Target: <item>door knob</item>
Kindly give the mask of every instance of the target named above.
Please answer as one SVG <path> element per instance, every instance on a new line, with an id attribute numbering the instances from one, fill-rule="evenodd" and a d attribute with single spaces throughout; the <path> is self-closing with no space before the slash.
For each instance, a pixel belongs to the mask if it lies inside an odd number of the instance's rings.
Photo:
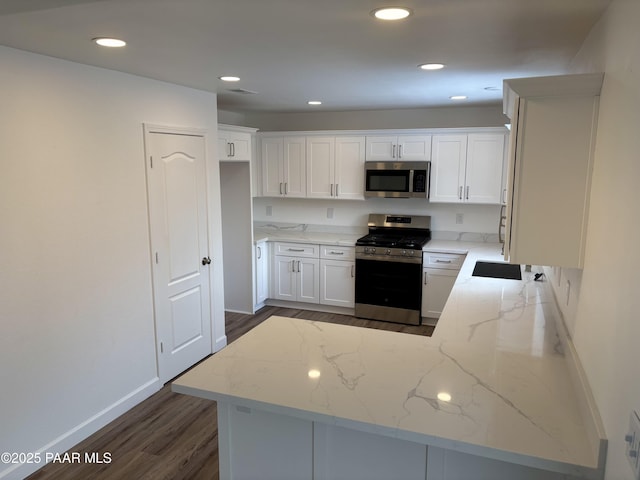
<path id="1" fill-rule="evenodd" d="M 203 266 L 208 265 L 212 262 L 211 261 L 210 257 L 206 256 L 208 257 L 203 257 L 202 262 L 202 264 Z"/>

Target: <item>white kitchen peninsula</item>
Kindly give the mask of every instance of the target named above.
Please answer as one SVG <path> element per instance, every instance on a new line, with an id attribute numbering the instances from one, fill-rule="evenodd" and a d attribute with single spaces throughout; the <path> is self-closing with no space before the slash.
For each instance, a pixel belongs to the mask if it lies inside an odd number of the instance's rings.
<path id="1" fill-rule="evenodd" d="M 274 316 L 172 383 L 174 391 L 218 401 L 219 452 L 221 478 L 335 479 L 378 478 L 443 480 L 456 479 L 603 479 L 606 444 L 597 414 L 589 415 L 589 390 L 576 388 L 572 372 L 577 373 L 571 352 L 572 346 L 556 326 L 558 313 L 547 284 L 533 281 L 533 274 L 525 272 L 521 281 L 475 277 L 471 275 L 475 261 L 500 259 L 499 246 L 456 242 L 467 256 L 433 336 L 428 337 Z M 451 242 L 431 241 L 429 248 L 451 251 Z"/>

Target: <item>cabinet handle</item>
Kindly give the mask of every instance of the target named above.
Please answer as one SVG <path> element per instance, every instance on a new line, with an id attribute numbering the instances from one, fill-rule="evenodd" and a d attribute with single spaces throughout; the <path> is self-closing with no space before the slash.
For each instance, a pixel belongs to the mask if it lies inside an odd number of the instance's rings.
<path id="1" fill-rule="evenodd" d="M 462 200 L 462 196 L 463 188 L 461 185 L 459 188 L 459 200 Z"/>
<path id="2" fill-rule="evenodd" d="M 279 187 L 279 192 L 282 196 L 283 193 L 283 191 L 282 188 L 283 184 L 281 181 Z"/>
<path id="3" fill-rule="evenodd" d="M 507 190 L 505 187 L 503 190 L 502 199 L 502 203 L 505 204 L 506 204 L 507 200 Z"/>
<path id="4" fill-rule="evenodd" d="M 262 258 L 261 247 L 259 246 L 257 246 L 258 255 L 257 258 L 260 259 Z"/>
<path id="5" fill-rule="evenodd" d="M 450 264 L 453 262 L 450 260 L 446 260 L 436 259 L 435 262 L 437 263 Z"/>
<path id="6" fill-rule="evenodd" d="M 284 185 L 284 194 L 287 195 L 288 193 L 288 182 L 285 182 Z"/>
<path id="7" fill-rule="evenodd" d="M 304 249 L 297 249 L 293 248 L 289 248 L 286 250 L 293 252 L 304 252 Z"/>
<path id="8" fill-rule="evenodd" d="M 330 186 L 331 191 L 330 196 L 333 197 L 334 195 L 334 184 L 331 184 L 331 188 Z"/>
<path id="9" fill-rule="evenodd" d="M 466 188 L 466 199 L 469 200 L 469 194 L 470 188 L 468 185 Z"/>
<path id="10" fill-rule="evenodd" d="M 332 251 L 328 253 L 331 253 L 329 254 L 338 255 L 344 255 L 344 252 L 336 251 Z"/>
<path id="11" fill-rule="evenodd" d="M 426 270 L 424 273 L 424 285 L 427 285 L 428 283 L 428 273 Z"/>
<path id="12" fill-rule="evenodd" d="M 298 260 L 297 263 L 298 269 L 297 267 L 297 272 L 300 273 L 301 269 L 301 261 Z"/>
<path id="13" fill-rule="evenodd" d="M 354 278 L 355 276 L 355 265 L 351 265 L 351 277 Z"/>
<path id="14" fill-rule="evenodd" d="M 396 158 L 396 146 L 395 143 L 392 147 L 392 158 Z"/>
<path id="15" fill-rule="evenodd" d="M 294 273 L 295 273 L 295 260 L 291 260 L 291 272 Z"/>
<path id="16" fill-rule="evenodd" d="M 231 145 L 231 156 L 234 157 L 235 157 L 235 145 L 233 142 L 229 145 Z"/>
<path id="17" fill-rule="evenodd" d="M 335 196 L 338 197 L 339 195 L 339 189 L 338 191 L 339 186 L 337 183 L 335 186 Z"/>
<path id="18" fill-rule="evenodd" d="M 401 143 L 398 147 L 398 157 L 399 159 L 402 158 L 402 147 Z"/>

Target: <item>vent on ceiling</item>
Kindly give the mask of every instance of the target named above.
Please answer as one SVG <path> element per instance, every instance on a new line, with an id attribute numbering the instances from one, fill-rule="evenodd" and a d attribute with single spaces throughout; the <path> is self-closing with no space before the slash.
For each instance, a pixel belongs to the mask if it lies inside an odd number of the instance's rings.
<path id="1" fill-rule="evenodd" d="M 239 88 L 235 88 L 237 89 L 228 89 L 229 92 L 241 94 L 245 95 L 256 94 L 257 94 L 257 92 Z"/>

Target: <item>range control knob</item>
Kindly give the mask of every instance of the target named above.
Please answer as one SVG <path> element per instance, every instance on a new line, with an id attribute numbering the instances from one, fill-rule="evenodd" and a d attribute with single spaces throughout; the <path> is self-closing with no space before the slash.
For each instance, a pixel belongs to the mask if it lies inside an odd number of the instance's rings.
<path id="1" fill-rule="evenodd" d="M 389 255 L 391 254 L 391 250 L 390 249 L 386 249 L 386 254 Z"/>
<path id="2" fill-rule="evenodd" d="M 407 251 L 406 250 L 402 250 L 402 255 L 405 256 L 407 255 Z"/>

